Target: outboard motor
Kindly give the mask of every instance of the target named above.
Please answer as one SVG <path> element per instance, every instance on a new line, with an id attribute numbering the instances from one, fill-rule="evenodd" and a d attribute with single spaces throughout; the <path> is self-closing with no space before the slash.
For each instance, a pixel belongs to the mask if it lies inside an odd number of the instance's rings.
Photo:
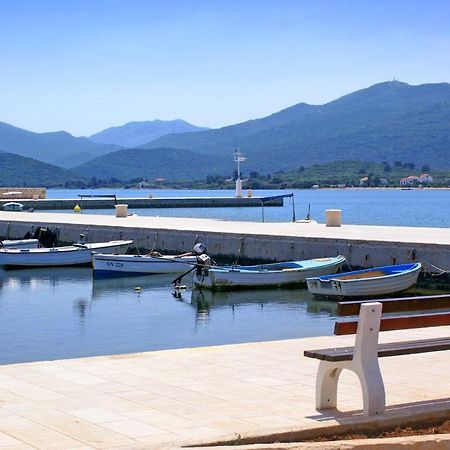
<path id="1" fill-rule="evenodd" d="M 49 248 L 54 247 L 56 243 L 59 236 L 59 227 L 52 231 L 50 228 L 44 227 L 38 227 L 32 236 L 34 239 L 38 239 L 41 246 Z"/>

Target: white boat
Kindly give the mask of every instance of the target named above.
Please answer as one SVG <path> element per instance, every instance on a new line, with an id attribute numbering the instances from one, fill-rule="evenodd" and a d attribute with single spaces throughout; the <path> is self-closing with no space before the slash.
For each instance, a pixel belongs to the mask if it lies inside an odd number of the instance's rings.
<path id="1" fill-rule="evenodd" d="M 93 260 L 94 276 L 98 277 L 107 276 L 136 276 L 148 274 L 182 273 L 192 268 L 196 261 L 196 256 L 190 256 L 178 257 L 175 255 L 158 255 L 154 253 L 150 255 L 108 255 L 100 253 L 93 253 Z"/>
<path id="2" fill-rule="evenodd" d="M 24 205 L 18 202 L 8 202 L 4 204 L 3 204 L 2 208 L 6 211 L 22 211 L 24 206 Z"/>
<path id="3" fill-rule="evenodd" d="M 316 277 L 307 279 L 307 286 L 310 293 L 330 297 L 366 297 L 384 295 L 402 291 L 416 284 L 421 267 L 421 263 L 414 263 L 412 264 L 394 265 L 378 267 L 333 275 Z"/>
<path id="4" fill-rule="evenodd" d="M 200 267 L 194 272 L 193 281 L 194 285 L 198 287 L 214 289 L 228 288 L 240 288 L 289 285 L 292 284 L 304 283 L 307 278 L 312 276 L 335 273 L 345 261 L 345 257 L 341 256 L 336 257 L 322 258 L 300 261 L 291 261 L 250 266 L 214 266 L 207 268 Z"/>
<path id="5" fill-rule="evenodd" d="M 100 251 L 104 253 L 124 253 L 133 242 L 132 240 L 119 240 L 97 243 L 77 244 L 69 246 L 50 248 L 12 249 L 0 249 L 0 265 L 6 267 L 31 267 L 54 266 L 64 266 L 90 264 L 92 260 L 92 251 Z"/>
<path id="6" fill-rule="evenodd" d="M 0 247 L 4 249 L 9 248 L 19 248 L 24 249 L 38 248 L 39 246 L 39 240 L 37 239 L 22 239 L 18 240 L 4 240 L 0 242 Z"/>

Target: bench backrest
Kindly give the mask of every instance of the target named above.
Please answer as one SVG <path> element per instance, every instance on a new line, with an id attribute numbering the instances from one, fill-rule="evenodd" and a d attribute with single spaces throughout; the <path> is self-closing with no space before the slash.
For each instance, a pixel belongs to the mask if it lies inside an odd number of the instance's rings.
<path id="1" fill-rule="evenodd" d="M 338 306 L 338 315 L 343 316 L 358 315 L 362 309 L 362 305 L 371 305 L 377 303 L 381 305 L 383 314 L 412 311 L 416 311 L 445 310 L 433 313 L 423 312 L 414 314 L 385 317 L 380 314 L 379 327 L 380 331 L 438 326 L 450 325 L 450 295 L 445 295 L 429 296 L 396 298 L 359 301 L 340 302 Z M 356 334 L 359 326 L 360 316 L 359 320 L 336 320 L 335 327 L 334 333 L 337 335 L 352 334 Z"/>

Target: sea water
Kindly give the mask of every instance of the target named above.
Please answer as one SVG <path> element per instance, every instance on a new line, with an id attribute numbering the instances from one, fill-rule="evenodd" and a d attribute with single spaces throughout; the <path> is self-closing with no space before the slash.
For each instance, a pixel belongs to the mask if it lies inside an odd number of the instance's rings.
<path id="1" fill-rule="evenodd" d="M 191 289 L 188 276 L 184 281 L 189 285 L 180 298 L 173 297 L 171 281 L 177 275 L 93 279 L 91 268 L 41 268 L 0 271 L 0 364 L 138 352 L 154 350 L 239 343 L 327 335 L 331 335 L 337 308 L 337 301 L 325 301 L 312 297 L 305 288 L 271 289 L 219 292 Z M 404 295 L 444 293 L 439 286 L 423 286 L 410 291 Z"/>
<path id="2" fill-rule="evenodd" d="M 320 222 L 325 223 L 325 209 L 341 209 L 343 213 L 343 223 L 351 224 L 438 227 L 450 227 L 450 190 L 428 189 L 414 189 L 408 190 L 390 189 L 310 189 L 308 190 L 263 190 L 253 191 L 253 196 L 270 196 L 294 193 L 294 200 L 286 198 L 283 207 L 270 207 L 230 208 L 167 208 L 129 209 L 140 216 L 155 216 L 213 218 L 225 220 L 253 221 L 260 222 L 264 219 L 268 222 L 292 222 L 294 209 L 296 220 L 306 217 L 310 206 L 311 217 Z M 156 198 L 167 197 L 207 197 L 234 196 L 234 191 L 216 190 L 189 190 L 107 189 L 85 190 L 62 190 L 48 189 L 47 194 L 48 198 L 78 198 L 78 194 L 116 194 L 119 198 L 134 197 L 147 197 L 151 195 Z M 86 210 L 85 213 L 100 214 L 114 214 L 113 201 L 109 210 Z M 61 212 L 71 212 L 66 210 Z"/>

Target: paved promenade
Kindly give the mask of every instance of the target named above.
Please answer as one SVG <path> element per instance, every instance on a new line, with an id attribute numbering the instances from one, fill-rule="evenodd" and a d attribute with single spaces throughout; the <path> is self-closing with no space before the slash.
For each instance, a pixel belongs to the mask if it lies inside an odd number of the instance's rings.
<path id="1" fill-rule="evenodd" d="M 198 444 L 241 436 L 258 436 L 293 430 L 361 421 L 361 394 L 354 374 L 344 372 L 341 379 L 338 403 L 342 411 L 322 414 L 314 410 L 314 389 L 317 361 L 301 356 L 304 349 L 353 344 L 353 336 L 334 336 L 212 347 L 152 352 L 0 366 L 0 448 L 9 450 L 32 448 L 53 449 L 174 448 L 182 444 Z M 435 410 L 450 410 L 450 356 L 448 352 L 382 358 L 380 362 L 386 385 L 388 409 L 387 414 L 390 418 Z M 450 326 L 430 329 L 411 330 L 380 333 L 380 341 L 449 336 Z"/>
<path id="2" fill-rule="evenodd" d="M 200 232 L 212 232 L 229 233 L 243 235 L 247 234 L 271 236 L 285 236 L 313 238 L 342 239 L 372 241 L 450 245 L 450 228 L 405 227 L 389 226 L 349 225 L 344 224 L 340 227 L 327 227 L 323 224 L 311 223 L 295 223 L 289 222 L 273 223 L 227 221 L 215 219 L 206 219 L 171 217 L 133 216 L 122 218 L 117 218 L 113 215 L 46 213 L 32 213 L 0 212 L 0 222 L 27 222 L 33 225 L 37 223 L 71 224 L 78 224 L 84 226 L 106 226 L 130 228 L 140 228 Z"/>

